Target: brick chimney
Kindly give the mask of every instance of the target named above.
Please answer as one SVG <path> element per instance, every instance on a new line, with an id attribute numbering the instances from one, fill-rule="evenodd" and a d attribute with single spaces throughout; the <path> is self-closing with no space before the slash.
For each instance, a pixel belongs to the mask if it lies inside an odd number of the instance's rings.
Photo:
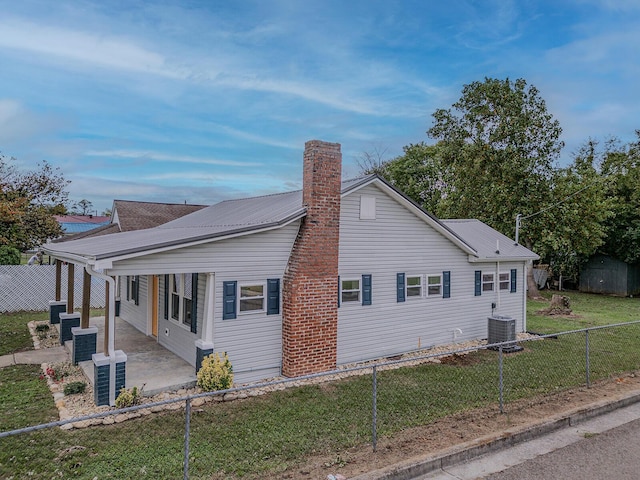
<path id="1" fill-rule="evenodd" d="M 296 238 L 283 280 L 283 343 L 282 374 L 291 377 L 326 371 L 336 367 L 337 354 L 338 278 L 339 228 L 341 192 L 341 167 L 342 159 L 340 144 L 312 140 L 305 143 L 303 177 L 303 203 L 308 209 Z"/>

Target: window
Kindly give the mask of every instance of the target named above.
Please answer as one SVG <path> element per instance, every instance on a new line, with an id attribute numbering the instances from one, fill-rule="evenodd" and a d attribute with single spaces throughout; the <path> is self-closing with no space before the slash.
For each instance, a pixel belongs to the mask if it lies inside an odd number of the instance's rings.
<path id="1" fill-rule="evenodd" d="M 501 272 L 499 275 L 499 289 L 502 290 L 510 290 L 511 284 L 510 277 L 510 273 L 508 272 Z"/>
<path id="2" fill-rule="evenodd" d="M 192 300 L 193 290 L 193 279 L 191 274 L 171 274 L 169 278 L 170 304 L 170 318 L 184 325 L 191 327 L 192 323 L 193 299 Z"/>
<path id="3" fill-rule="evenodd" d="M 406 278 L 406 297 L 409 298 L 413 297 L 418 298 L 422 297 L 422 275 L 416 276 L 409 276 L 409 274 Z"/>
<path id="4" fill-rule="evenodd" d="M 442 277 L 439 273 L 438 275 L 427 275 L 427 296 L 440 296 L 442 293 Z"/>
<path id="5" fill-rule="evenodd" d="M 264 296 L 265 289 L 264 284 L 256 284 L 252 285 L 240 285 L 239 308 L 240 313 L 245 312 L 250 312 L 263 311 L 264 307 L 265 295 Z"/>
<path id="6" fill-rule="evenodd" d="M 277 278 L 273 279 L 267 279 L 266 283 L 240 284 L 239 286 L 237 281 L 223 281 L 223 320 L 235 319 L 239 313 L 247 314 L 251 313 L 266 312 L 267 315 L 276 315 L 280 313 L 280 279 Z"/>
<path id="7" fill-rule="evenodd" d="M 139 276 L 127 276 L 127 301 L 133 301 L 137 306 L 139 303 Z"/>
<path id="8" fill-rule="evenodd" d="M 358 279 L 341 280 L 341 303 L 350 302 L 360 302 L 360 280 Z"/>
<path id="9" fill-rule="evenodd" d="M 484 273 L 483 271 L 482 276 L 482 292 L 485 292 L 494 291 L 494 273 Z"/>

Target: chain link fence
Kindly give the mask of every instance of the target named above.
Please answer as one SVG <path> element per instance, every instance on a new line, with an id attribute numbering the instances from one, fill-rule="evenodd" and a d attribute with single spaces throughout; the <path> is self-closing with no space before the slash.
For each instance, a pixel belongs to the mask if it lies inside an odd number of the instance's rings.
<path id="1" fill-rule="evenodd" d="M 407 429 L 429 425 L 443 418 L 486 409 L 507 414 L 521 400 L 534 401 L 546 396 L 630 374 L 640 368 L 640 321 L 528 338 L 516 342 L 487 345 L 340 370 L 332 372 L 189 396 L 0 433 L 0 478 L 208 478 L 275 478 L 289 467 L 308 457 L 323 456 L 340 466 L 342 451 L 368 444 L 375 450 L 379 439 L 390 438 Z"/>

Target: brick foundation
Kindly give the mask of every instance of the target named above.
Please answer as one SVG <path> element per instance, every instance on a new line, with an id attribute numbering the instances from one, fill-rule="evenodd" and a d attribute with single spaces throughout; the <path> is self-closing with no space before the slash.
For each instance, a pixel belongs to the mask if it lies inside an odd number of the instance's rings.
<path id="1" fill-rule="evenodd" d="M 339 144 L 314 140 L 305 143 L 303 181 L 303 203 L 307 208 L 307 213 L 301 224 L 283 280 L 283 345 L 282 374 L 291 377 L 335 369 L 337 356 L 337 315 L 339 231 L 341 189 L 341 166 L 342 158 Z"/>

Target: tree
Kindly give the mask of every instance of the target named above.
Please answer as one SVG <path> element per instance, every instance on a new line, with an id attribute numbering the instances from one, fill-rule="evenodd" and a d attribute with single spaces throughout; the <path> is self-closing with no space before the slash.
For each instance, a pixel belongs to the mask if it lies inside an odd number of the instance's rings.
<path id="1" fill-rule="evenodd" d="M 427 145 L 423 142 L 403 147 L 404 155 L 383 163 L 378 170 L 379 174 L 384 177 L 387 181 L 401 190 L 428 212 L 440 216 L 440 210 L 449 180 L 448 177 L 449 173 L 440 155 L 440 149 L 438 145 Z"/>
<path id="2" fill-rule="evenodd" d="M 640 190 L 638 186 L 640 182 L 640 130 L 636 130 L 637 141 L 621 146 L 617 140 L 613 139 L 607 144 L 602 170 L 607 179 L 607 192 L 615 201 L 612 215 L 606 223 L 607 240 L 601 249 L 601 253 L 607 254 L 629 263 L 634 264 L 640 263 Z"/>
<path id="3" fill-rule="evenodd" d="M 597 150 L 598 143 L 589 139 L 574 155 L 572 164 L 565 168 L 558 169 L 554 175 L 549 206 L 539 213 L 542 218 L 535 243 L 536 252 L 550 265 L 554 274 L 559 276 L 577 278 L 582 264 L 591 257 L 604 242 L 607 234 L 605 224 L 612 215 L 614 200 L 607 195 L 605 179 L 599 172 L 603 156 Z M 525 232 L 527 220 L 525 220 Z"/>
<path id="4" fill-rule="evenodd" d="M 88 201 L 90 200 L 83 199 L 81 200 L 75 204 L 74 213 L 78 215 L 84 215 L 82 216 L 90 215 L 93 210 L 93 207 L 92 202 Z"/>
<path id="5" fill-rule="evenodd" d="M 65 204 L 68 195 L 65 189 L 70 182 L 64 179 L 59 169 L 51 167 L 46 161 L 40 162 L 36 170 L 24 172 L 18 170 L 14 163 L 15 159 L 0 155 L 0 245 L 7 245 L 25 251 L 40 245 L 50 239 L 61 235 L 61 228 L 51 214 L 52 210 Z"/>

